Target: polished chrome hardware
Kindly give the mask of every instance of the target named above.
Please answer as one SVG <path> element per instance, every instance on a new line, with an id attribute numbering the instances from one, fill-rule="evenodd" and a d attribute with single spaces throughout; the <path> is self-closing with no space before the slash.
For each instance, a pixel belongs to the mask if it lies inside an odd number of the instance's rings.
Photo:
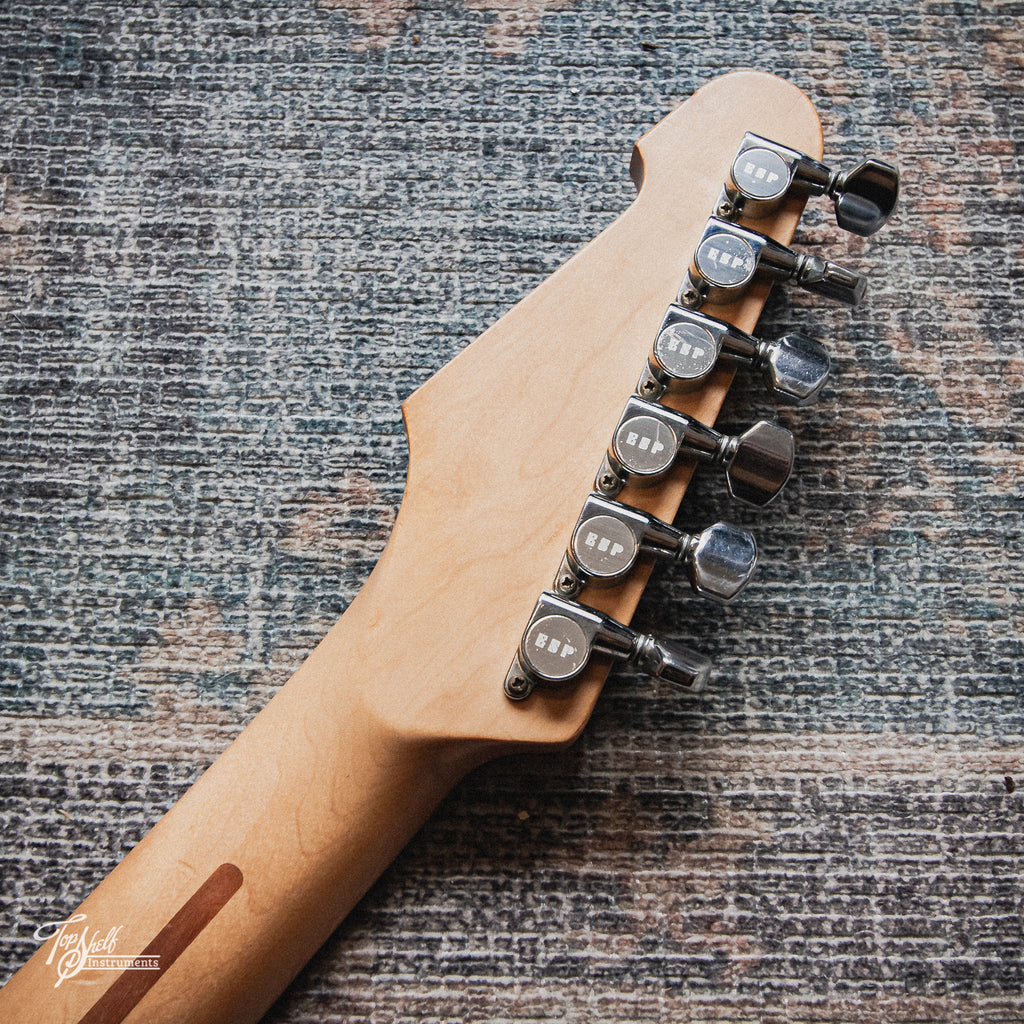
<path id="1" fill-rule="evenodd" d="M 696 390 L 707 380 L 721 354 L 750 363 L 761 371 L 768 386 L 776 396 L 791 404 L 803 404 L 813 399 L 822 387 L 830 368 L 830 359 L 824 346 L 813 338 L 794 332 L 772 341 L 761 340 L 721 320 L 673 303 L 668 309 L 636 389 L 641 397 L 652 400 L 660 398 L 670 385 L 683 392 Z"/>
<path id="2" fill-rule="evenodd" d="M 718 215 L 729 220 L 744 215 L 754 220 L 772 215 L 784 199 L 791 195 L 805 197 L 827 195 L 833 200 L 837 222 L 842 228 L 862 236 L 871 235 L 885 224 L 895 208 L 899 194 L 899 172 L 894 166 L 873 158 L 865 160 L 849 171 L 834 171 L 803 153 L 747 132 L 734 160 L 717 209 Z"/>
<path id="3" fill-rule="evenodd" d="M 736 299 L 759 274 L 781 281 L 792 280 L 805 289 L 853 305 L 863 297 L 867 282 L 865 277 L 820 257 L 799 253 L 757 232 L 718 218 L 711 218 L 696 249 L 677 301 L 686 308 L 697 309 L 705 302 L 722 303 Z"/>
<path id="4" fill-rule="evenodd" d="M 566 596 L 575 596 L 585 585 L 604 586 L 613 585 L 626 577 L 642 553 L 684 563 L 693 589 L 698 595 L 722 602 L 729 602 L 747 585 L 755 569 L 757 556 L 755 541 L 749 533 L 725 523 L 717 523 L 696 534 L 689 534 L 645 512 L 592 493 L 585 503 L 555 582 L 555 590 Z"/>
<path id="5" fill-rule="evenodd" d="M 690 693 L 696 693 L 703 689 L 710 671 L 710 660 L 687 647 L 640 633 L 599 612 L 545 590 L 538 600 L 504 684 L 505 693 L 511 700 L 524 700 L 537 685 L 567 683 L 580 674 L 593 655 L 603 655 L 635 664 L 644 671 Z"/>
<path id="6" fill-rule="evenodd" d="M 671 388 L 684 393 L 704 386 L 722 356 L 745 362 L 761 372 L 770 390 L 785 401 L 801 405 L 818 394 L 830 370 L 830 358 L 821 343 L 797 331 L 768 342 L 722 320 L 697 311 L 704 305 L 736 302 L 755 280 L 792 281 L 811 292 L 849 304 L 859 302 L 867 288 L 866 277 L 819 256 L 801 253 L 737 221 L 769 217 L 790 197 L 830 196 L 839 226 L 867 237 L 888 221 L 899 198 L 898 169 L 877 159 L 865 160 L 849 171 L 836 171 L 798 151 L 747 132 L 733 163 L 714 214 L 705 225 L 676 301 L 666 313 L 633 396 L 626 403 L 597 476 L 594 493 L 587 498 L 550 591 L 541 593 L 505 680 L 504 690 L 510 700 L 525 700 L 537 685 L 567 683 L 580 675 L 594 655 L 623 659 L 692 693 L 704 687 L 711 666 L 707 658 L 685 647 L 643 634 L 573 599 L 586 587 L 621 584 L 643 555 L 681 561 L 697 594 L 729 602 L 748 582 L 756 564 L 756 546 L 750 534 L 721 522 L 692 535 L 644 511 L 613 500 L 627 484 L 650 486 L 667 476 L 679 456 L 723 466 L 732 496 L 754 505 L 766 505 L 782 490 L 792 471 L 795 444 L 788 429 L 760 420 L 738 436 L 729 436 L 657 401 Z"/>
<path id="7" fill-rule="evenodd" d="M 789 478 L 794 458 L 794 442 L 790 432 L 774 423 L 759 421 L 738 437 L 725 435 L 684 414 L 631 395 L 614 431 L 612 442 L 597 476 L 595 489 L 606 497 L 615 497 L 628 481 L 644 486 L 655 483 L 664 477 L 680 454 L 688 454 L 700 461 L 724 466 L 730 492 L 737 498 L 753 505 L 765 505 L 777 495 Z"/>

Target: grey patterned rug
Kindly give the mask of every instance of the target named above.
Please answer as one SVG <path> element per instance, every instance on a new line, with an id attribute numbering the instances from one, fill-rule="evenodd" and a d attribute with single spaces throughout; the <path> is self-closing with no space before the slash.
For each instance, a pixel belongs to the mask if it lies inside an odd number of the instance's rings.
<path id="1" fill-rule="evenodd" d="M 1024 3 L 795 6 L 582 0 L 168 4 L 0 3 L 0 666 L 1 838 L 0 953 L 5 978 L 33 952 L 35 924 L 67 914 L 236 735 L 347 606 L 382 549 L 403 490 L 406 456 L 398 402 L 628 206 L 631 143 L 709 77 L 742 65 L 784 74 L 817 102 L 830 158 L 843 165 L 875 153 L 902 165 L 906 198 L 890 227 L 868 242 L 850 241 L 816 205 L 797 236 L 874 270 L 870 295 L 852 314 L 788 290 L 771 301 L 765 331 L 795 327 L 828 338 L 837 371 L 819 404 L 778 415 L 798 435 L 798 472 L 779 503 L 759 516 L 728 512 L 758 535 L 763 569 L 745 596 L 728 610 L 694 603 L 678 574 L 658 573 L 635 621 L 668 634 L 699 636 L 717 671 L 706 698 L 681 705 L 624 672 L 613 677 L 582 740 L 562 754 L 505 759 L 467 778 L 276 1006 L 268 1021 L 597 1021 L 1006 1022 L 1024 1018 L 1022 612 L 1022 176 Z M 761 390 L 736 388 L 724 414 L 734 426 L 775 410 Z M 688 524 L 720 516 L 721 486 L 699 480 L 686 501 Z"/>

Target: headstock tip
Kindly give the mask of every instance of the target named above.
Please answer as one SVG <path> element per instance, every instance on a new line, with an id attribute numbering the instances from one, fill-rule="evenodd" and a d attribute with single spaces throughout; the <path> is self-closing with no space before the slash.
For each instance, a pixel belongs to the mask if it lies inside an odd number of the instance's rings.
<path id="1" fill-rule="evenodd" d="M 636 187 L 675 182 L 679 152 L 704 148 L 709 155 L 725 152 L 731 158 L 747 132 L 768 134 L 816 158 L 821 158 L 824 148 L 822 125 L 813 103 L 796 85 L 769 73 L 751 70 L 740 70 L 723 75 L 706 84 L 638 140 L 634 147 L 630 171 Z M 728 169 L 728 164 L 716 159 L 705 161 L 709 198 L 703 205 L 710 209 Z M 692 133 L 693 122 L 705 120 L 714 126 L 714 139 L 709 141 Z M 691 191 L 697 184 L 689 179 L 684 186 Z M 731 141 L 722 146 L 723 137 Z"/>

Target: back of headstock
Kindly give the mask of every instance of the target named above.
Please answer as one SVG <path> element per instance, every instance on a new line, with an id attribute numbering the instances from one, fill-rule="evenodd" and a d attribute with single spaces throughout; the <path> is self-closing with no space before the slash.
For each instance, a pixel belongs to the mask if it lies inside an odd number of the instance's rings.
<path id="1" fill-rule="evenodd" d="M 518 747 L 567 743 L 584 727 L 615 653 L 692 690 L 705 672 L 700 656 L 632 631 L 628 625 L 651 571 L 650 551 L 687 563 L 695 588 L 725 601 L 735 595 L 753 568 L 754 544 L 743 532 L 721 526 L 689 536 L 671 526 L 697 460 L 725 466 L 733 493 L 763 505 L 785 483 L 792 459 L 792 440 L 783 429 L 764 422 L 731 439 L 712 429 L 737 363 L 752 362 L 778 395 L 793 402 L 812 397 L 829 366 L 820 344 L 798 335 L 766 344 L 751 336 L 772 280 L 789 278 L 833 297 L 855 300 L 863 286 L 857 274 L 787 249 L 807 196 L 828 194 L 846 226 L 873 231 L 895 202 L 895 171 L 871 160 L 844 176 L 821 166 L 821 133 L 815 109 L 800 91 L 773 76 L 744 72 L 713 81 L 638 142 L 632 168 L 640 195 L 627 212 L 405 402 L 411 461 L 406 493 L 391 540 L 367 584 L 315 651 L 219 759 L 70 917 L 102 935 L 113 929 L 130 958 L 142 953 L 159 968 L 99 973 L 87 983 L 60 985 L 51 939 L 0 992 L 0 1017 L 27 1022 L 122 1020 L 164 1024 L 256 1020 L 356 902 L 460 776 L 488 756 Z M 644 551 L 642 558 L 623 557 L 630 535 Z"/>
<path id="2" fill-rule="evenodd" d="M 640 194 L 626 213 L 416 392 L 404 405 L 411 452 L 406 496 L 383 564 L 393 565 L 367 593 L 390 618 L 398 614 L 415 636 L 441 628 L 449 641 L 416 700 L 400 684 L 376 693 L 383 715 L 404 729 L 500 744 L 567 743 L 585 725 L 608 669 L 609 659 L 599 656 L 577 671 L 578 638 L 638 659 L 668 676 L 701 675 L 700 661 L 612 626 L 609 633 L 588 615 L 559 640 L 535 623 L 570 598 L 622 625 L 629 623 L 652 569 L 644 556 L 613 587 L 586 585 L 594 576 L 567 573 L 566 552 L 588 495 L 618 500 L 653 521 L 647 536 L 687 561 L 699 588 L 727 599 L 752 567 L 752 543 L 739 531 L 682 535 L 661 527 L 675 518 L 695 465 L 685 450 L 664 473 L 625 473 L 610 442 L 636 436 L 620 418 L 629 395 L 640 415 L 647 400 L 677 416 L 668 425 L 704 460 L 730 464 L 730 488 L 761 505 L 785 481 L 793 443 L 782 429 L 764 423 L 738 439 L 722 439 L 710 431 L 733 377 L 736 361 L 753 363 L 788 402 L 812 398 L 829 366 L 821 344 L 797 334 L 770 345 L 750 337 L 774 279 L 789 277 L 832 297 L 855 301 L 864 283 L 838 266 L 786 250 L 809 195 L 830 194 L 847 220 L 864 222 L 887 201 L 884 164 L 841 176 L 820 165 L 823 138 L 815 108 L 797 88 L 770 75 L 741 71 L 708 84 L 636 143 L 631 170 Z M 724 321 L 716 335 L 717 347 L 731 353 L 686 386 L 652 352 L 652 341 L 672 326 L 676 340 L 692 309 Z M 571 676 L 561 685 L 543 686 L 544 645 L 554 646 L 551 671 Z M 536 665 L 521 642 L 533 612 L 531 644 L 541 655 Z M 657 448 L 666 437 L 663 424 L 637 443 Z M 533 609 L 544 588 L 555 590 L 547 608 Z M 765 155 L 757 136 L 780 143 Z M 409 664 L 390 677 L 398 681 L 414 668 Z"/>

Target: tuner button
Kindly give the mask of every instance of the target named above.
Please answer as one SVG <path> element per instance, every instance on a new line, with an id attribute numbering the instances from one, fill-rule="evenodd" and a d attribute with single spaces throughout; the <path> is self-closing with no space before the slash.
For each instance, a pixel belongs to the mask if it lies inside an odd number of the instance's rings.
<path id="1" fill-rule="evenodd" d="M 794 442 L 792 434 L 786 429 L 768 421 L 759 421 L 737 438 L 733 438 L 726 459 L 726 473 L 730 493 L 738 499 L 756 506 L 764 506 L 774 499 L 788 481 L 794 461 Z"/>
<path id="2" fill-rule="evenodd" d="M 793 277 L 800 286 L 816 294 L 851 305 L 857 304 L 866 292 L 867 280 L 864 276 L 817 256 L 803 255 L 798 258 L 798 264 Z"/>
<path id="3" fill-rule="evenodd" d="M 693 590 L 701 596 L 725 603 L 737 596 L 750 580 L 755 569 L 757 560 L 756 542 L 749 533 L 725 523 L 716 523 L 694 537 L 686 559 L 688 573 Z"/>
<path id="4" fill-rule="evenodd" d="M 894 210 L 898 199 L 900 179 L 898 170 L 892 165 L 876 159 L 867 159 L 850 171 L 838 174 L 829 188 L 829 195 L 833 196 L 837 222 L 843 229 L 862 236 L 872 235 L 886 223 Z"/>
<path id="5" fill-rule="evenodd" d="M 763 346 L 762 353 L 758 361 L 768 387 L 781 398 L 793 404 L 803 404 L 809 402 L 818 394 L 828 375 L 831 363 L 827 350 L 819 341 L 801 333 L 793 332 Z"/>
<path id="6" fill-rule="evenodd" d="M 707 657 L 684 646 L 647 635 L 638 636 L 637 652 L 632 660 L 645 672 L 691 694 L 699 693 L 705 688 L 711 669 L 711 662 Z"/>

